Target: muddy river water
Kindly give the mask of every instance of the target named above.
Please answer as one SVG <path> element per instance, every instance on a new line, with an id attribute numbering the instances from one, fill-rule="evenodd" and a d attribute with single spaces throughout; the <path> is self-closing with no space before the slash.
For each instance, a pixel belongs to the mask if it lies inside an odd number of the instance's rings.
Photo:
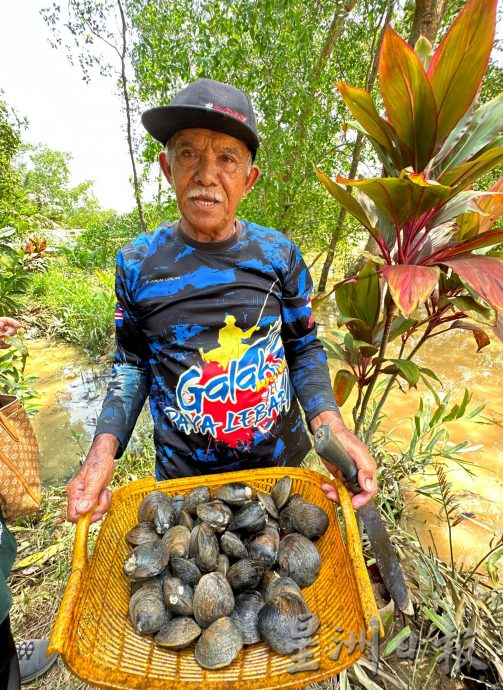
<path id="1" fill-rule="evenodd" d="M 455 558 L 474 565 L 487 549 L 493 536 L 501 536 L 503 524 L 503 426 L 503 345 L 495 340 L 481 352 L 476 355 L 474 342 L 469 333 L 456 331 L 440 336 L 416 356 L 418 364 L 433 369 L 444 385 L 439 390 L 441 397 L 450 393 L 452 402 L 460 402 L 465 388 L 473 393 L 471 406 L 486 404 L 483 416 L 496 422 L 481 424 L 474 421 L 449 423 L 450 442 L 468 441 L 470 449 L 462 458 L 471 462 L 472 477 L 454 462 L 447 462 L 447 476 L 459 502 L 460 521 L 453 529 Z M 40 394 L 39 410 L 33 420 L 41 448 L 44 481 L 49 484 L 60 483 L 72 475 L 91 439 L 96 418 L 99 413 L 108 371 L 87 364 L 79 351 L 67 345 L 40 340 L 27 341 L 29 347 L 28 372 L 39 377 L 36 386 Z M 432 499 L 417 494 L 413 488 L 434 483 L 437 476 L 431 471 L 425 475 L 411 476 L 401 485 L 406 501 L 405 519 L 409 530 L 418 534 L 424 548 L 433 545 L 441 557 L 448 561 L 449 553 L 446 528 L 438 504 Z M 420 384 L 417 389 L 403 393 L 396 389 L 391 395 L 385 408 L 386 416 L 384 427 L 396 438 L 406 443 L 410 438 L 411 430 L 409 418 L 416 412 L 420 399 L 433 406 L 433 395 Z M 335 325 L 332 311 L 325 309 L 318 317 L 325 333 Z M 349 400 L 342 411 L 348 425 L 351 420 Z"/>

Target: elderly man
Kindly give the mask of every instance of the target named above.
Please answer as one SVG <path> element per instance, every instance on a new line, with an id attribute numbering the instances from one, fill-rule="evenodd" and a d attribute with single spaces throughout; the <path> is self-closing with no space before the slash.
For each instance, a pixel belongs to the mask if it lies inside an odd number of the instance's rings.
<path id="1" fill-rule="evenodd" d="M 344 426 L 333 396 L 325 355 L 317 336 L 311 306 L 312 280 L 296 245 L 279 232 L 235 217 L 238 204 L 258 180 L 260 172 L 254 161 L 259 144 L 254 112 L 248 96 L 234 87 L 204 78 L 186 87 L 168 105 L 145 111 L 142 121 L 149 133 L 166 147 L 160 154 L 160 166 L 176 196 L 181 217 L 135 239 L 118 254 L 116 278 L 116 329 L 117 351 L 111 379 L 90 452 L 68 488 L 68 518 L 73 521 L 96 505 L 92 520 L 100 519 L 109 506 L 110 496 L 107 486 L 148 395 L 153 419 L 158 480 L 249 468 L 300 464 L 311 446 L 299 408 L 300 403 L 311 431 L 328 422 L 358 466 L 362 493 L 352 498 L 355 509 L 369 500 L 376 492 L 375 463 L 364 445 Z M 324 492 L 335 501 L 335 489 L 326 483 Z"/>

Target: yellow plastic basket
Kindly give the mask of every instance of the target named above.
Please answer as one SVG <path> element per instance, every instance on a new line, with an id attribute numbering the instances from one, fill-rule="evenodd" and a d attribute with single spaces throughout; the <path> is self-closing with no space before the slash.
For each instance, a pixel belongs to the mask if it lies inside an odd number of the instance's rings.
<path id="1" fill-rule="evenodd" d="M 50 640 L 50 651 L 57 651 L 71 671 L 82 680 L 98 687 L 119 690 L 234 690 L 247 687 L 256 689 L 300 688 L 337 674 L 358 660 L 361 655 L 358 644 L 351 655 L 343 645 L 337 662 L 330 658 L 336 647 L 335 638 L 347 640 L 352 631 L 359 639 L 361 630 L 370 639 L 370 619 L 378 613 L 363 559 L 355 516 L 346 490 L 338 480 L 334 480 L 340 495 L 345 526 L 346 544 L 343 539 L 334 506 L 325 496 L 320 487 L 326 478 L 314 471 L 298 468 L 273 468 L 180 479 L 156 483 L 154 477 L 133 482 L 114 492 L 110 509 L 100 529 L 92 558 L 87 557 L 87 540 L 90 516 L 82 517 L 77 526 L 71 573 Z M 218 671 L 203 670 L 196 663 L 192 647 L 177 652 L 158 648 L 152 636 L 142 637 L 134 631 L 128 615 L 130 585 L 123 573 L 123 563 L 129 551 L 124 535 L 137 523 L 137 507 L 148 492 L 157 489 L 169 494 L 186 493 L 201 483 L 213 488 L 230 481 L 245 481 L 259 490 L 270 492 L 277 480 L 287 474 L 293 478 L 293 492 L 300 493 L 305 500 L 321 506 L 330 517 L 328 529 L 317 544 L 322 560 L 321 573 L 311 586 L 302 590 L 310 609 L 320 617 L 321 625 L 313 639 L 317 646 L 310 647 L 317 669 L 298 672 L 299 662 L 291 669 L 294 663 L 290 657 L 276 654 L 264 643 L 244 647 L 231 665 Z"/>

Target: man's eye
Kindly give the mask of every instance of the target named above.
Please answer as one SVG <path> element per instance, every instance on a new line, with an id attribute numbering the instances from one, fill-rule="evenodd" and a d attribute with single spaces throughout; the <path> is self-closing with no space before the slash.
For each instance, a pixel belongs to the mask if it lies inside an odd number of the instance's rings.
<path id="1" fill-rule="evenodd" d="M 221 157 L 223 162 L 228 163 L 234 163 L 235 161 L 232 157 L 227 155 L 224 155 Z"/>

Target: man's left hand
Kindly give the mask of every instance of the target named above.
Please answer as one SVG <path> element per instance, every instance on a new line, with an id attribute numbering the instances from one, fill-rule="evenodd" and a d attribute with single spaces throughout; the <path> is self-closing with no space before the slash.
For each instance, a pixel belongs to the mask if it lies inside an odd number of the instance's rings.
<path id="1" fill-rule="evenodd" d="M 334 411 L 327 411 L 319 414 L 311 420 L 310 425 L 313 433 L 323 424 L 329 425 L 331 433 L 335 435 L 355 462 L 358 469 L 358 482 L 362 489 L 362 493 L 352 494 L 352 505 L 355 510 L 363 506 L 377 494 L 376 463 L 366 447 L 344 424 L 339 414 Z M 331 500 L 338 503 L 339 499 L 335 488 L 330 483 L 324 483 L 321 487 L 327 497 Z M 341 472 L 332 464 L 322 458 L 321 459 L 332 475 L 342 477 Z"/>

